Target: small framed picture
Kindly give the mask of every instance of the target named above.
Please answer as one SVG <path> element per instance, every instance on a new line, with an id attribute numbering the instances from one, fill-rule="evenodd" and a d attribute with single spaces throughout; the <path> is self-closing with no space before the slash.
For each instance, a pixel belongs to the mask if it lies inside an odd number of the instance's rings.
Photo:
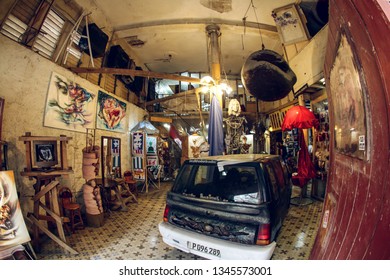
<path id="1" fill-rule="evenodd" d="M 278 8 L 272 11 L 272 14 L 281 40 L 284 45 L 288 45 L 310 39 L 310 35 L 306 26 L 306 19 L 301 10 L 300 7 L 294 4 L 291 4 Z"/>
<path id="2" fill-rule="evenodd" d="M 39 167 L 39 168 L 52 167 L 58 164 L 57 149 L 57 142 L 55 141 L 34 141 L 33 144 L 34 144 L 34 148 L 33 165 Z"/>

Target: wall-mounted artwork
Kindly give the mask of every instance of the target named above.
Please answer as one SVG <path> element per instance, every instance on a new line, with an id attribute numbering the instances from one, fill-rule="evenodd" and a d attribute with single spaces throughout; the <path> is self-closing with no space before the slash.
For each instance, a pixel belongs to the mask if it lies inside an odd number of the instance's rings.
<path id="1" fill-rule="evenodd" d="M 16 189 L 15 180 L 13 171 L 0 171 L 0 251 L 25 243 L 30 241 L 30 237 L 26 226 L 23 217 L 20 207 Z"/>
<path id="2" fill-rule="evenodd" d="M 273 17 L 281 40 L 284 45 L 287 45 L 307 40 L 310 38 L 306 25 L 306 22 L 302 22 L 304 17 L 301 12 L 300 7 L 294 4 L 290 4 L 276 9 L 271 12 Z"/>
<path id="3" fill-rule="evenodd" d="M 44 118 L 44 126 L 68 130 L 84 132 L 88 129 L 93 129 L 95 125 L 96 107 L 97 98 L 95 94 L 81 85 L 70 80 L 54 72 L 53 71 L 50 81 L 47 97 Z"/>
<path id="4" fill-rule="evenodd" d="M 330 74 L 330 88 L 334 106 L 334 130 L 335 148 L 337 152 L 359 158 L 364 160 L 366 147 L 365 143 L 366 135 L 366 113 L 364 107 L 364 92 L 365 88 L 362 85 L 358 69 L 361 69 L 346 35 L 342 34 L 337 52 Z"/>
<path id="5" fill-rule="evenodd" d="M 96 128 L 101 129 L 117 132 L 126 133 L 126 103 L 121 101 L 113 96 L 99 90 L 98 97 L 96 124 Z"/>
<path id="6" fill-rule="evenodd" d="M 157 156 L 147 156 L 147 166 L 156 166 L 158 165 L 158 161 Z"/>
<path id="7" fill-rule="evenodd" d="M 155 136 L 147 136 L 146 139 L 146 151 L 148 155 L 155 155 L 157 151 L 157 137 Z"/>
<path id="8" fill-rule="evenodd" d="M 53 167 L 58 164 L 57 143 L 56 141 L 33 141 L 34 156 L 32 157 L 33 161 L 33 166 L 35 166 L 39 168 L 46 168 Z"/>
<path id="9" fill-rule="evenodd" d="M 145 134 L 142 132 L 135 132 L 133 133 L 132 134 L 132 152 L 133 156 L 143 156 L 144 154 L 144 142 Z"/>
<path id="10" fill-rule="evenodd" d="M 144 170 L 143 157 L 133 157 L 132 160 L 133 166 L 133 171 L 134 179 L 139 180 L 145 180 L 145 174 Z"/>

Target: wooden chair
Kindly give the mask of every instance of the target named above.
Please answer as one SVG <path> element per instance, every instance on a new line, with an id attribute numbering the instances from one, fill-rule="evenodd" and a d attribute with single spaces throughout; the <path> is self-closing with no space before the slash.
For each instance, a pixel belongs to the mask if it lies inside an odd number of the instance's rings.
<path id="1" fill-rule="evenodd" d="M 81 212 L 80 208 L 81 208 L 79 204 L 73 201 L 73 196 L 71 190 L 67 187 L 62 187 L 59 191 L 59 196 L 61 203 L 64 216 L 65 215 L 70 219 L 70 223 L 71 229 L 74 234 L 76 228 L 77 229 L 83 229 L 84 227 L 83 218 L 82 220 Z"/>
<path id="2" fill-rule="evenodd" d="M 138 190 L 136 185 L 137 181 L 135 180 L 134 179 L 133 175 L 131 171 L 125 171 L 124 174 L 124 178 L 125 182 L 128 186 L 131 193 L 138 197 Z"/>

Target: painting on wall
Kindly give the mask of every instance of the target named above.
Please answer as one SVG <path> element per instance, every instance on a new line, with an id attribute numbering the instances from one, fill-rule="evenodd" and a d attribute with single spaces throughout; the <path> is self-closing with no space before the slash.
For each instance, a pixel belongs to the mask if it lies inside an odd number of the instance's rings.
<path id="1" fill-rule="evenodd" d="M 132 134 L 132 155 L 135 156 L 143 156 L 144 152 L 144 140 L 145 136 L 143 132 L 135 132 L 133 133 Z"/>
<path id="2" fill-rule="evenodd" d="M 81 85 L 70 80 L 54 72 L 53 72 L 51 77 L 48 91 L 44 116 L 44 126 L 75 131 L 86 132 L 86 129 L 93 129 L 95 125 L 96 107 L 97 98 L 95 94 Z"/>
<path id="3" fill-rule="evenodd" d="M 114 132 L 126 133 L 126 103 L 121 101 L 113 96 L 99 90 L 98 95 L 97 107 L 96 128 L 99 129 L 108 130 Z"/>
<path id="4" fill-rule="evenodd" d="M 148 155 L 155 155 L 157 151 L 157 137 L 155 136 L 147 136 L 146 139 L 146 150 Z"/>
<path id="5" fill-rule="evenodd" d="M 330 74 L 330 86 L 334 112 L 334 120 L 335 125 L 334 130 L 335 148 L 337 152 L 362 159 L 365 157 L 366 121 L 366 113 L 364 107 L 364 90 L 358 70 L 360 68 L 357 60 L 354 56 L 354 53 L 346 35 L 342 34 L 340 40 L 339 46 Z"/>
<path id="6" fill-rule="evenodd" d="M 145 178 L 144 166 L 143 161 L 143 157 L 133 157 L 132 159 L 133 171 L 134 179 L 139 180 L 144 180 Z"/>
<path id="7" fill-rule="evenodd" d="M 23 244 L 31 240 L 26 226 L 23 217 L 20 206 L 16 189 L 15 180 L 13 171 L 0 171 L 0 251 L 2 251 L 15 246 Z"/>
<path id="8" fill-rule="evenodd" d="M 157 156 L 147 156 L 147 166 L 157 166 L 158 164 L 158 160 Z"/>
<path id="9" fill-rule="evenodd" d="M 272 11 L 272 17 L 273 17 L 281 40 L 284 45 L 288 45 L 299 42 L 304 41 L 309 39 L 309 33 L 301 15 L 300 7 L 293 3 L 276 9 Z"/>

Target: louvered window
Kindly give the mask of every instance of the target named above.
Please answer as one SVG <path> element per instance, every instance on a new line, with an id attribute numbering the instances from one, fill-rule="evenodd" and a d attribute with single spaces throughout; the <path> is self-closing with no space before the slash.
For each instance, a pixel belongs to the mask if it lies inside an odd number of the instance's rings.
<path id="1" fill-rule="evenodd" d="M 50 10 L 46 18 L 43 23 L 41 30 L 38 35 L 33 45 L 32 49 L 39 52 L 41 55 L 50 59 L 52 56 L 56 48 L 58 40 L 61 34 L 65 21 L 57 14 L 52 10 Z"/>
<path id="2" fill-rule="evenodd" d="M 58 15 L 51 7 L 53 1 L 37 0 L 19 0 L 13 8 L 4 22 L 0 32 L 11 39 L 30 47 L 43 56 L 51 59 L 55 50 L 63 28 L 66 21 Z M 43 17 L 44 16 L 44 21 L 39 22 L 39 19 Z"/>
<path id="3" fill-rule="evenodd" d="M 2 34 L 6 36 L 15 41 L 20 42 L 23 34 L 24 34 L 27 28 L 27 24 L 26 24 L 13 15 L 11 13 L 8 18 L 6 20 L 1 31 Z"/>

